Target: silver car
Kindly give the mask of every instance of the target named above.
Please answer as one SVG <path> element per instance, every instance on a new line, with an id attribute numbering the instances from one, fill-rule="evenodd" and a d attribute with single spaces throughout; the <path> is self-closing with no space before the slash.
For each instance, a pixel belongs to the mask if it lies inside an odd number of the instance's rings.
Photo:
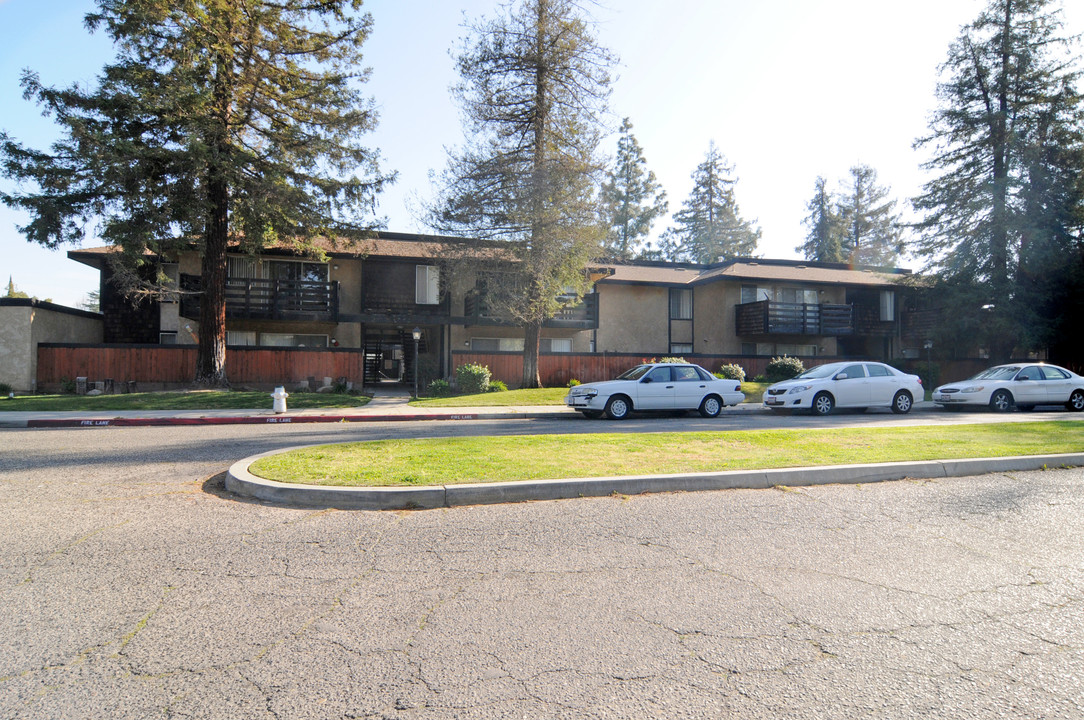
<path id="1" fill-rule="evenodd" d="M 1074 411 L 1084 411 L 1084 378 L 1062 367 L 1041 363 L 1016 363 L 996 366 L 983 371 L 966 380 L 942 385 L 933 391 L 932 401 L 945 408 L 966 407 L 987 407 L 996 412 L 1008 412 L 1016 407 L 1028 411 L 1038 405 L 1063 405 Z"/>
<path id="2" fill-rule="evenodd" d="M 738 381 L 717 378 L 698 365 L 686 363 L 648 363 L 634 367 L 618 376 L 615 380 L 582 384 L 572 387 L 565 399 L 566 405 L 579 411 L 588 418 L 599 418 L 604 414 L 614 420 L 625 419 L 632 411 L 673 411 L 679 413 L 695 409 L 704 417 L 717 417 L 724 406 L 740 404 L 745 398 Z"/>

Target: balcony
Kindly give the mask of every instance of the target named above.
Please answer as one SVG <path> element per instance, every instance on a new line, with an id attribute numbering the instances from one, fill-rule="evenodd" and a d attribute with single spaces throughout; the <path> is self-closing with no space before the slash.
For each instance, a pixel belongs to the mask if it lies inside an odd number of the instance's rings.
<path id="1" fill-rule="evenodd" d="M 572 329 L 598 329 L 598 294 L 589 294 L 582 297 L 579 303 L 564 305 L 555 316 L 544 323 L 544 327 Z M 502 318 L 491 312 L 485 301 L 484 296 L 478 293 L 468 293 L 464 299 L 464 316 L 469 324 L 508 324 L 507 318 Z"/>
<path id="2" fill-rule="evenodd" d="M 318 322 L 337 322 L 339 313 L 339 282 L 325 282 L 247 278 L 229 278 L 226 283 L 225 294 L 227 319 L 255 319 Z M 180 301 L 180 315 L 198 320 L 199 314 L 201 280 L 200 276 L 181 274 L 180 279 L 181 290 L 185 292 Z"/>
<path id="3" fill-rule="evenodd" d="M 854 327 L 852 306 L 844 304 L 815 304 L 775 302 L 766 300 L 736 305 L 736 332 L 737 336 L 783 335 L 837 336 L 854 334 Z"/>

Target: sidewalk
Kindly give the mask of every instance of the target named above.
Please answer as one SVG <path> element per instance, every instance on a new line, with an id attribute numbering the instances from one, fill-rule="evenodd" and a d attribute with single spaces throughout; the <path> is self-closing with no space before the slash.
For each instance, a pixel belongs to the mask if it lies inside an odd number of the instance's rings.
<path id="1" fill-rule="evenodd" d="M 435 420 L 465 420 L 515 418 L 553 418 L 577 416 L 577 411 L 563 406 L 541 406 L 442 408 L 413 407 L 409 405 L 409 395 L 393 390 L 379 389 L 367 405 L 354 408 L 324 408 L 289 410 L 283 414 L 273 413 L 269 396 L 267 409 L 115 411 L 0 412 L 0 428 L 83 427 L 259 424 L 281 424 L 355 422 L 385 422 Z"/>

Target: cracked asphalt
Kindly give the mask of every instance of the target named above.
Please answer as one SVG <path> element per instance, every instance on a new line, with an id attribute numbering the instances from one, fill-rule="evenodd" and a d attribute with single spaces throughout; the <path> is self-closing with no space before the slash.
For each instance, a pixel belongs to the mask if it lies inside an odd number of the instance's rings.
<path id="1" fill-rule="evenodd" d="M 221 472 L 236 458 L 276 447 L 391 434 L 389 429 L 243 427 L 0 432 L 0 718 L 356 718 L 418 720 L 445 718 L 1084 718 L 1084 470 L 1057 470 L 941 480 L 602 498 L 408 512 L 315 511 L 242 502 L 221 490 Z"/>

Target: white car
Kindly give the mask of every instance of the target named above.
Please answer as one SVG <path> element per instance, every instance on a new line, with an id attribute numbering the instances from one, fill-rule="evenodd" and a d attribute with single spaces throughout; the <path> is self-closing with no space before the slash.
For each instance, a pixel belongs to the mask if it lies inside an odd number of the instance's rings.
<path id="1" fill-rule="evenodd" d="M 897 413 L 908 413 L 915 403 L 924 399 L 924 389 L 919 376 L 904 373 L 886 364 L 875 362 L 839 362 L 812 367 L 794 378 L 771 385 L 763 394 L 763 405 L 774 410 L 809 410 L 818 415 L 827 415 L 836 407 L 862 409 L 873 407 L 886 407 Z"/>
<path id="2" fill-rule="evenodd" d="M 1040 363 L 1019 363 L 992 367 L 966 380 L 941 386 L 935 389 L 932 400 L 945 408 L 968 406 L 985 406 L 997 412 L 1009 412 L 1015 407 L 1028 411 L 1038 405 L 1064 405 L 1071 411 L 1084 411 L 1084 378 L 1062 367 Z"/>
<path id="3" fill-rule="evenodd" d="M 703 417 L 717 417 L 724 406 L 740 404 L 745 398 L 738 381 L 717 378 L 698 365 L 683 363 L 649 363 L 636 366 L 618 376 L 615 380 L 582 384 L 572 387 L 565 399 L 566 405 L 579 411 L 589 418 L 599 418 L 604 414 L 614 420 L 625 419 L 632 411 L 684 411 L 697 409 Z"/>

